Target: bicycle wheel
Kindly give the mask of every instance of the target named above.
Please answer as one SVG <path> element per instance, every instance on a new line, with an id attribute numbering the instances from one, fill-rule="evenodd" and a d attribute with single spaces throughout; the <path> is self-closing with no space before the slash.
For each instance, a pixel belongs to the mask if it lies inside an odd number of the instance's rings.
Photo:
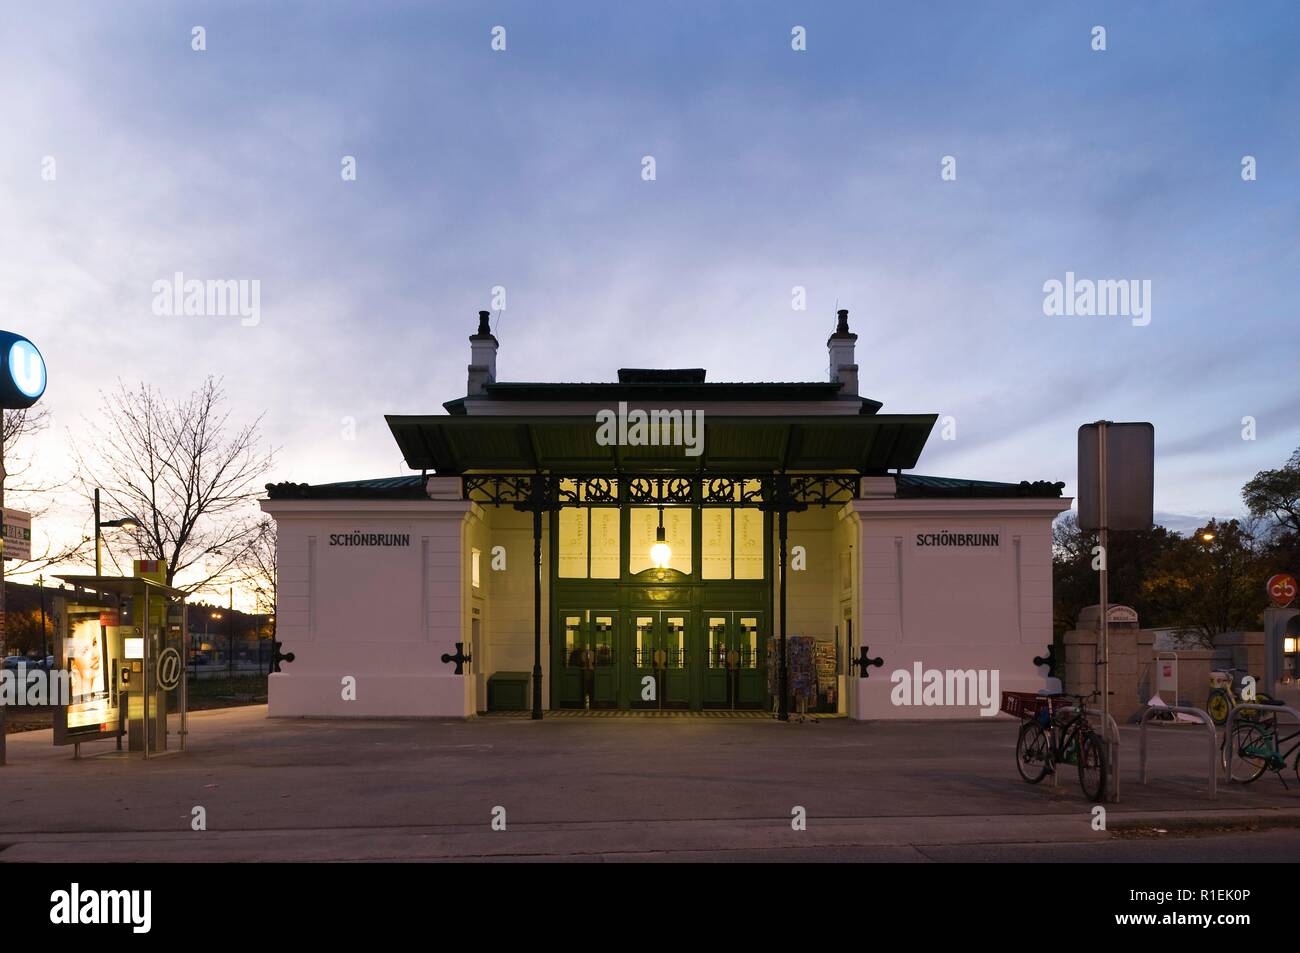
<path id="1" fill-rule="evenodd" d="M 1089 732 L 1080 738 L 1078 768 L 1080 783 L 1086 798 L 1097 803 L 1104 800 L 1107 787 L 1108 768 L 1105 750 L 1101 737 L 1094 732 Z"/>
<path id="2" fill-rule="evenodd" d="M 1035 784 L 1042 780 L 1048 769 L 1048 756 L 1049 742 L 1046 732 L 1037 721 L 1031 720 L 1025 722 L 1021 727 L 1016 747 L 1017 768 L 1023 780 L 1031 784 Z"/>
<path id="3" fill-rule="evenodd" d="M 1258 779 L 1264 772 L 1268 763 L 1267 757 L 1271 747 L 1268 735 L 1256 723 L 1241 723 L 1235 727 L 1229 740 L 1232 758 L 1230 775 L 1232 780 L 1245 785 Z"/>
<path id="4" fill-rule="evenodd" d="M 1232 707 L 1231 701 L 1227 693 L 1222 689 L 1213 689 L 1207 699 L 1206 710 L 1215 725 L 1220 726 L 1225 724 Z"/>

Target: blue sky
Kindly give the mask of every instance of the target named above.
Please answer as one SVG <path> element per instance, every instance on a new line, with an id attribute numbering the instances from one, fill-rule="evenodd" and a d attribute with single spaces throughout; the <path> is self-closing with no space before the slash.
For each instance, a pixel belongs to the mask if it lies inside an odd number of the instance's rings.
<path id="1" fill-rule="evenodd" d="M 39 468 L 67 472 L 66 445 L 113 379 L 148 380 L 177 395 L 223 373 L 237 419 L 264 413 L 267 438 L 284 449 L 274 479 L 318 481 L 402 472 L 382 414 L 432 412 L 464 390 L 469 334 L 494 285 L 508 289 L 498 328 L 502 379 L 602 380 L 621 366 L 707 366 L 712 380 L 822 379 L 835 306 L 851 308 L 863 391 L 892 412 L 937 412 L 957 419 L 957 440 L 932 439 L 918 472 L 989 479 L 1064 479 L 1073 492 L 1077 425 L 1099 418 L 1153 420 L 1158 437 L 1157 508 L 1181 528 L 1201 516 L 1239 512 L 1241 483 L 1300 446 L 1294 333 L 1300 263 L 1296 200 L 1300 174 L 1300 7 L 1293 3 L 724 3 L 530 3 L 10 3 L 0 13 L 0 318 L 41 345 L 50 368 L 51 431 L 39 443 Z M 1152 323 L 1137 328 L 1125 317 L 1045 317 L 1042 283 L 1066 275 L 1152 281 Z M 260 280 L 261 321 L 154 315 L 151 284 L 180 270 L 188 277 Z M 1241 156 L 1257 157 L 1258 181 L 1241 180 Z M 942 156 L 957 158 L 957 181 L 940 180 Z M 1258 440 L 1241 440 L 1241 417 L 1257 418 Z M 807 52 L 790 49 L 793 26 L 807 28 Z M 357 181 L 341 180 L 342 156 L 356 156 Z M 641 180 L 641 156 L 655 156 L 657 180 Z M 808 310 L 791 310 L 793 286 L 807 288 Z M 1089 48 L 1096 24 L 1106 27 L 1107 51 Z M 206 28 L 206 52 L 190 49 L 193 26 Z M 507 51 L 489 47 L 495 25 L 506 27 Z M 41 179 L 44 156 L 57 161 L 56 181 Z"/>

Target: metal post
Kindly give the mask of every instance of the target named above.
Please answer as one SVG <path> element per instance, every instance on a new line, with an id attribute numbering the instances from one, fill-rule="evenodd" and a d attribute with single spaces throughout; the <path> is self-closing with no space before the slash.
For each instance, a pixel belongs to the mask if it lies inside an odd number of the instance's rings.
<path id="1" fill-rule="evenodd" d="M 780 696 L 778 708 L 778 718 L 783 721 L 789 721 L 789 678 L 787 654 L 787 565 L 788 512 L 783 506 L 778 513 L 779 559 L 779 680 Z"/>
<path id="2" fill-rule="evenodd" d="M 38 575 L 38 588 L 40 604 L 40 612 L 42 643 L 42 658 L 43 660 L 51 654 L 48 650 L 48 640 L 46 636 L 46 626 L 47 622 L 45 608 L 43 582 L 43 574 Z"/>
<path id="3" fill-rule="evenodd" d="M 94 491 L 94 539 L 95 561 L 95 577 L 101 576 L 101 558 L 100 545 L 101 523 L 100 490 L 97 486 Z"/>
<path id="4" fill-rule="evenodd" d="M 143 584 L 143 609 L 141 625 L 143 653 L 142 692 L 143 745 L 145 759 L 149 759 L 150 749 L 150 727 L 149 702 L 151 690 L 150 678 L 151 670 L 151 640 L 149 628 L 149 619 L 150 599 L 149 588 L 148 584 Z"/>
<path id="5" fill-rule="evenodd" d="M 5 654 L 6 642 L 4 562 L 3 520 L 4 506 L 4 484 L 7 476 L 4 459 L 3 422 L 3 409 L 0 409 L 0 658 Z M 5 705 L 0 701 L 0 767 L 7 763 L 5 719 Z"/>
<path id="6" fill-rule="evenodd" d="M 1107 448 L 1108 434 L 1106 421 L 1098 421 L 1099 496 L 1099 507 L 1100 517 L 1099 540 L 1102 558 L 1100 568 L 1100 619 L 1099 623 L 1101 680 L 1101 707 L 1103 726 L 1103 733 L 1108 761 L 1112 760 L 1111 743 L 1106 737 L 1106 727 L 1109 717 L 1109 652 L 1108 629 L 1108 568 L 1109 554 L 1108 545 Z"/>
<path id="7" fill-rule="evenodd" d="M 233 587 L 230 591 L 230 604 L 228 613 L 229 617 L 228 622 L 228 678 L 233 679 L 234 643 L 233 592 Z"/>
<path id="8" fill-rule="evenodd" d="M 180 739 L 180 747 L 183 752 L 186 746 L 187 724 L 188 679 L 184 678 L 182 673 L 180 688 L 180 706 L 181 710 Z M 181 610 L 181 627 L 182 635 L 181 644 L 184 645 L 188 636 L 188 606 L 182 601 Z"/>
<path id="9" fill-rule="evenodd" d="M 541 554 L 542 520 L 542 500 L 539 493 L 533 512 L 533 550 L 534 572 L 534 655 L 532 709 L 532 720 L 539 720 L 543 719 L 542 704 L 541 624 L 542 581 Z M 537 476 L 536 480 L 543 479 Z"/>

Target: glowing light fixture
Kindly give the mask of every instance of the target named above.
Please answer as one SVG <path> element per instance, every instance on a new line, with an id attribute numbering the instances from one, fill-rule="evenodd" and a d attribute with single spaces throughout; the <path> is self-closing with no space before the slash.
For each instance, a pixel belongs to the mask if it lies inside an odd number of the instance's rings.
<path id="1" fill-rule="evenodd" d="M 656 532 L 656 541 L 650 549 L 650 558 L 655 568 L 662 570 L 669 568 L 672 556 L 672 551 L 666 540 L 666 535 L 663 523 L 663 508 L 659 506 L 659 520 Z"/>
<path id="2" fill-rule="evenodd" d="M 1290 654 L 1296 652 L 1296 647 L 1297 639 L 1293 637 L 1284 637 L 1284 653 Z"/>
<path id="3" fill-rule="evenodd" d="M 1216 538 L 1215 534 L 1209 532 L 1201 533 L 1202 540 L 1206 542 L 1211 542 Z"/>

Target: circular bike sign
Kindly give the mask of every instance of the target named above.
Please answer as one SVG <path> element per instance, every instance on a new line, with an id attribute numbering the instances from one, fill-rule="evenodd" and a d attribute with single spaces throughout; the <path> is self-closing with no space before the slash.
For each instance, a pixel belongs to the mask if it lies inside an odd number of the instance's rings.
<path id="1" fill-rule="evenodd" d="M 182 668 L 182 662 L 180 654 L 174 647 L 168 647 L 160 653 L 157 665 L 157 675 L 158 687 L 164 691 L 174 690 L 179 684 Z"/>
<path id="2" fill-rule="evenodd" d="M 1287 607 L 1295 600 L 1297 593 L 1297 581 L 1291 574 L 1280 573 L 1272 576 L 1267 580 L 1266 591 L 1270 599 L 1276 607 Z"/>

